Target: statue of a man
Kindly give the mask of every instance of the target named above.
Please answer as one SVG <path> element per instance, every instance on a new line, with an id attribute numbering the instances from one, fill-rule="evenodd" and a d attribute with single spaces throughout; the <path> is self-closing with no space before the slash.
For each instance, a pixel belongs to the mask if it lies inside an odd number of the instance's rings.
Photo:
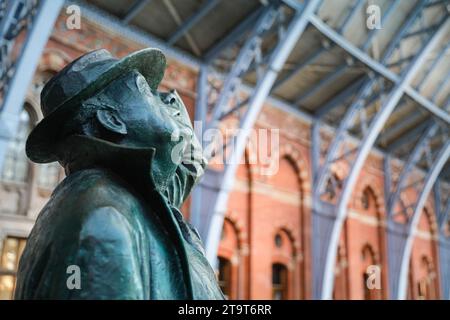
<path id="1" fill-rule="evenodd" d="M 68 65 L 46 84 L 41 94 L 41 106 L 44 118 L 28 136 L 26 148 L 28 158 L 37 163 L 58 162 L 64 167 L 67 177 L 56 189 L 38 217 L 20 261 L 15 299 L 224 299 L 213 270 L 206 259 L 198 234 L 183 218 L 179 208 L 202 172 L 205 164 L 184 105 L 176 92 L 162 93 L 157 88 L 163 76 L 166 64 L 164 55 L 157 49 L 144 49 L 117 60 L 107 50 L 97 50 L 84 55 Z M 185 157 L 187 149 L 193 151 L 193 157 Z"/>

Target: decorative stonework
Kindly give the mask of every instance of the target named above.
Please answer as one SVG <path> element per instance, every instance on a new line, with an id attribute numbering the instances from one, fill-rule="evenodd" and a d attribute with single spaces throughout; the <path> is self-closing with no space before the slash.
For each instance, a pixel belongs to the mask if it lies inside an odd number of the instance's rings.
<path id="1" fill-rule="evenodd" d="M 384 199 L 383 188 L 374 178 L 369 175 L 362 175 L 358 184 L 357 184 L 353 193 L 355 195 L 354 199 L 359 202 L 355 204 L 355 208 L 361 209 L 360 200 L 362 195 L 366 189 L 370 189 L 373 192 L 374 196 L 377 214 L 378 214 L 381 220 L 384 220 L 386 216 L 385 207 L 385 203 Z"/>
<path id="2" fill-rule="evenodd" d="M 238 241 L 238 248 L 241 248 L 248 242 L 247 233 L 245 229 L 244 225 L 240 220 L 239 214 L 235 211 L 229 211 L 225 218 L 232 226 L 236 232 L 237 237 Z"/>
<path id="3" fill-rule="evenodd" d="M 309 175 L 309 167 L 308 163 L 304 158 L 299 150 L 290 143 L 286 143 L 280 142 L 279 156 L 280 155 L 279 159 L 287 158 L 293 163 L 295 171 L 297 172 L 300 186 L 302 194 L 311 193 L 311 179 Z"/>

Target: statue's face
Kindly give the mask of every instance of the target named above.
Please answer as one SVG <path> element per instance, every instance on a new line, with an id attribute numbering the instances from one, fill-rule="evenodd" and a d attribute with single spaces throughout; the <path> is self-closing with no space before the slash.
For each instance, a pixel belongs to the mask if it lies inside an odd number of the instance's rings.
<path id="1" fill-rule="evenodd" d="M 130 72 L 128 75 L 113 82 L 102 92 L 107 101 L 111 99 L 121 119 L 126 125 L 127 129 L 127 133 L 122 142 L 125 144 L 140 147 L 153 147 L 157 149 L 157 154 L 165 153 L 169 152 L 177 142 L 175 138 L 180 129 L 193 131 L 190 125 L 190 121 L 184 107 L 176 102 L 175 95 L 170 93 L 164 94 L 159 94 L 151 90 L 148 84 L 143 76 L 137 72 Z"/>
<path id="2" fill-rule="evenodd" d="M 163 93 L 153 92 L 144 77 L 137 72 L 132 72 L 114 81 L 95 97 L 95 103 L 108 106 L 115 110 L 117 115 L 121 119 L 115 119 L 124 123 L 126 127 L 126 132 L 118 142 L 122 145 L 145 148 L 156 148 L 154 160 L 152 164 L 154 178 L 156 183 L 163 188 L 179 164 L 179 160 L 183 152 L 180 147 L 180 137 L 185 138 L 189 136 L 186 141 L 192 141 L 193 131 L 188 114 L 181 100 L 176 93 Z"/>

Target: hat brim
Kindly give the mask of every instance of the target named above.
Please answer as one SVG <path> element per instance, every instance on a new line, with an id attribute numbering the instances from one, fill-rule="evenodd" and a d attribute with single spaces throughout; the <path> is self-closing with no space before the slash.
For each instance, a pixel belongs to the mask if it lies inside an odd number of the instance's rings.
<path id="1" fill-rule="evenodd" d="M 76 106 L 96 94 L 114 80 L 130 71 L 135 70 L 143 75 L 152 89 L 156 90 L 163 77 L 166 66 L 166 60 L 164 55 L 159 49 L 147 48 L 133 53 L 121 59 L 116 62 L 96 79 L 85 88 L 62 103 L 52 112 L 39 122 L 29 135 L 26 144 L 26 154 L 31 161 L 38 163 L 47 163 L 57 161 L 56 150 L 60 141 L 60 134 L 65 122 L 63 121 L 76 113 L 80 110 Z"/>

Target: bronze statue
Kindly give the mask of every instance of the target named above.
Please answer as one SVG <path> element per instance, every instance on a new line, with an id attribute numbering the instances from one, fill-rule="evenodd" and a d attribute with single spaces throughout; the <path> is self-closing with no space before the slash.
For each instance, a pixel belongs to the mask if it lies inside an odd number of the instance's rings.
<path id="1" fill-rule="evenodd" d="M 41 94 L 41 106 L 44 118 L 31 133 L 27 140 L 26 151 L 29 158 L 36 163 L 58 162 L 64 167 L 67 177 L 55 190 L 40 214 L 32 231 L 20 262 L 15 299 L 224 299 L 213 270 L 206 259 L 198 233 L 184 220 L 179 208 L 202 173 L 206 162 L 199 156 L 201 148 L 193 133 L 192 126 L 183 103 L 175 91 L 166 93 L 158 92 L 157 88 L 163 76 L 166 64 L 164 55 L 157 49 L 145 49 L 131 54 L 120 60 L 114 58 L 104 49 L 88 53 L 69 64 L 46 84 Z M 78 288 L 67 285 L 71 270 L 79 270 L 80 276 Z M 192 149 L 197 156 L 187 158 L 182 155 Z M 189 133 L 183 135 L 184 148 L 177 148 L 180 144 L 180 132 Z"/>

